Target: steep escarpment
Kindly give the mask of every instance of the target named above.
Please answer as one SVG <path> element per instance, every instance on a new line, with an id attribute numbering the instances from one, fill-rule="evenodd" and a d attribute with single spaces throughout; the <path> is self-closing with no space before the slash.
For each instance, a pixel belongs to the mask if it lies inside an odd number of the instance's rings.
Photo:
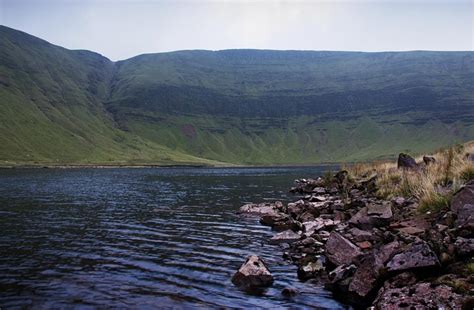
<path id="1" fill-rule="evenodd" d="M 472 81 L 474 77 L 474 52 L 389 52 L 383 53 L 241 50 L 207 51 L 200 50 L 142 55 L 115 63 L 93 52 L 68 50 L 7 27 L 1 27 L 0 90 L 0 103 L 6 112 L 2 115 L 0 159 L 4 161 L 79 162 L 115 162 L 160 163 L 187 162 L 202 163 L 221 162 L 243 164 L 291 164 L 365 160 L 396 155 L 400 151 L 422 152 L 474 138 L 474 91 Z"/>

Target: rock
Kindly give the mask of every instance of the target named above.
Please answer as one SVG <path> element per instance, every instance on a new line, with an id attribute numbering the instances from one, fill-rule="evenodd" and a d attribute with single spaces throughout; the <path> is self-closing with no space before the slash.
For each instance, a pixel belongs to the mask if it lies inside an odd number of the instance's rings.
<path id="1" fill-rule="evenodd" d="M 327 197 L 319 195 L 315 195 L 317 196 L 311 196 L 311 198 L 309 200 L 312 202 L 323 202 L 327 201 Z"/>
<path id="2" fill-rule="evenodd" d="M 270 245 L 271 244 L 290 243 L 297 241 L 300 239 L 300 235 L 296 233 L 291 230 L 285 230 L 285 231 L 278 233 L 269 240 Z"/>
<path id="3" fill-rule="evenodd" d="M 474 153 L 467 153 L 466 156 L 466 160 L 471 161 L 469 162 L 474 162 Z"/>
<path id="4" fill-rule="evenodd" d="M 269 213 L 262 215 L 260 219 L 260 223 L 267 226 L 273 226 L 276 222 L 280 222 L 292 219 L 288 215 L 278 212 L 274 212 L 276 213 Z"/>
<path id="5" fill-rule="evenodd" d="M 359 229 L 354 227 L 349 230 L 349 232 L 352 236 L 351 240 L 355 241 L 356 242 L 373 241 L 377 239 L 374 235 L 372 231 L 367 231 Z"/>
<path id="6" fill-rule="evenodd" d="M 350 265 L 354 259 L 358 256 L 362 254 L 361 250 L 355 245 L 337 232 L 332 232 L 325 246 L 326 256 L 330 262 L 337 266 L 344 264 Z"/>
<path id="7" fill-rule="evenodd" d="M 423 156 L 423 160 L 425 164 L 425 165 L 429 165 L 435 163 L 436 161 L 436 159 L 432 156 L 425 156 L 427 155 Z"/>
<path id="8" fill-rule="evenodd" d="M 326 194 L 326 189 L 323 187 L 315 187 L 312 191 L 312 193 L 319 194 L 317 195 L 322 195 Z"/>
<path id="9" fill-rule="evenodd" d="M 389 204 L 378 205 L 376 204 L 369 204 L 368 206 L 361 209 L 348 221 L 348 223 L 361 229 L 370 229 L 376 227 L 384 226 L 389 224 L 392 217 L 393 216 L 391 208 Z"/>
<path id="10" fill-rule="evenodd" d="M 237 286 L 247 289 L 262 287 L 266 287 L 272 285 L 273 281 L 273 277 L 268 269 L 264 263 L 262 259 L 255 255 L 251 255 L 234 275 L 232 278 L 232 282 Z"/>
<path id="11" fill-rule="evenodd" d="M 406 286 L 402 288 L 385 288 L 381 289 L 375 301 L 374 300 L 375 309 L 384 310 L 413 309 L 462 309 L 464 300 L 463 296 L 454 292 L 452 288 L 446 285 L 433 286 L 429 283 L 422 282 L 414 285 Z"/>
<path id="12" fill-rule="evenodd" d="M 439 261 L 435 253 L 431 249 L 425 241 L 421 241 L 414 243 L 410 244 L 407 249 L 401 253 L 397 254 L 388 262 L 387 267 L 389 271 L 403 271 L 418 268 L 434 267 L 440 265 Z"/>
<path id="13" fill-rule="evenodd" d="M 316 261 L 311 261 L 306 263 L 298 268 L 297 274 L 299 279 L 304 280 L 306 280 L 314 277 L 320 273 L 321 271 L 325 270 L 324 262 L 321 258 L 317 258 Z"/>
<path id="14" fill-rule="evenodd" d="M 298 293 L 299 292 L 295 289 L 290 287 L 285 287 L 281 292 L 282 295 L 288 298 L 296 296 Z"/>
<path id="15" fill-rule="evenodd" d="M 458 256 L 470 256 L 474 254 L 474 239 L 472 238 L 467 238 L 457 237 L 454 244 L 455 250 Z"/>
<path id="16" fill-rule="evenodd" d="M 471 180 L 461 189 L 454 195 L 451 201 L 451 209 L 457 217 L 455 224 L 457 226 L 465 226 L 473 228 L 474 226 L 474 180 Z"/>
<path id="17" fill-rule="evenodd" d="M 364 188 L 367 193 L 371 193 L 376 191 L 377 188 L 376 183 L 378 177 L 379 176 L 375 173 L 360 181 L 360 185 Z"/>
<path id="18" fill-rule="evenodd" d="M 329 273 L 328 276 L 332 283 L 335 283 L 340 281 L 351 276 L 354 272 L 356 270 L 356 266 L 352 264 L 350 265 L 341 265 L 336 268 Z"/>
<path id="19" fill-rule="evenodd" d="M 396 229 L 398 231 L 406 234 L 413 235 L 417 235 L 421 234 L 425 232 L 425 230 L 415 227 L 410 226 L 408 227 L 404 227 Z"/>
<path id="20" fill-rule="evenodd" d="M 398 158 L 397 167 L 400 169 L 416 169 L 418 168 L 418 164 L 416 162 L 414 158 L 409 155 L 404 153 L 400 153 Z"/>
<path id="21" fill-rule="evenodd" d="M 274 230 L 279 231 L 291 230 L 295 232 L 300 231 L 302 228 L 301 223 L 291 218 L 282 218 L 276 221 L 271 225 Z"/>
<path id="22" fill-rule="evenodd" d="M 359 266 L 355 272 L 352 280 L 350 283 L 348 290 L 355 295 L 351 298 L 355 302 L 362 304 L 366 303 L 366 298 L 374 291 L 377 286 L 377 282 L 380 276 L 379 269 L 383 267 L 383 265 L 377 265 L 376 259 L 374 253 L 370 253 L 362 258 Z"/>
<path id="23" fill-rule="evenodd" d="M 375 255 L 377 264 L 384 265 L 398 252 L 402 244 L 398 241 L 392 241 L 391 243 L 385 244 L 379 248 L 377 252 L 375 252 Z"/>
<path id="24" fill-rule="evenodd" d="M 332 228 L 339 223 L 338 221 L 334 221 L 330 219 L 317 218 L 313 221 L 305 222 L 303 222 L 303 227 L 304 235 L 309 236 L 322 229 L 323 229 L 327 230 Z"/>
<path id="25" fill-rule="evenodd" d="M 279 214 L 279 211 L 275 205 L 271 204 L 264 203 L 256 204 L 250 203 L 252 204 L 247 204 L 242 206 L 239 210 L 240 215 L 241 214 L 262 215 L 268 215 Z"/>
<path id="26" fill-rule="evenodd" d="M 369 249 L 373 246 L 372 245 L 369 241 L 364 241 L 360 242 L 356 242 L 356 245 L 360 248 L 364 250 L 365 249 Z"/>
<path id="27" fill-rule="evenodd" d="M 396 197 L 392 199 L 393 204 L 398 207 L 403 207 L 401 206 L 405 205 L 406 199 L 403 197 Z"/>
<path id="28" fill-rule="evenodd" d="M 304 201 L 302 200 L 301 200 L 291 203 L 288 204 L 287 211 L 289 215 L 296 219 L 303 211 L 305 207 Z"/>
<path id="29" fill-rule="evenodd" d="M 296 180 L 295 182 L 296 186 L 290 189 L 290 192 L 297 193 L 311 193 L 315 187 L 323 187 L 324 185 L 324 180 L 321 178 L 319 178 L 315 180 L 313 179 L 304 179 Z"/>

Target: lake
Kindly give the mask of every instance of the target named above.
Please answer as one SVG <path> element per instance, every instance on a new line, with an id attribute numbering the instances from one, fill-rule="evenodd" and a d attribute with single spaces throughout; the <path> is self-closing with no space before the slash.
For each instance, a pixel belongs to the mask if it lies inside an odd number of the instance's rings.
<path id="1" fill-rule="evenodd" d="M 130 169 L 26 169 L 0 170 L 0 308 L 21 307 L 50 308 L 200 308 L 315 308 L 342 309 L 346 307 L 335 301 L 329 292 L 316 283 L 297 281 L 296 268 L 282 258 L 283 249 L 266 241 L 274 234 L 270 228 L 260 225 L 257 218 L 242 218 L 235 213 L 245 203 L 279 200 L 288 201 L 297 199 L 287 192 L 294 179 L 304 177 L 315 177 L 334 167 L 323 166 L 319 167 L 239 168 L 152 168 Z M 240 290 L 229 280 L 250 253 L 260 255 L 265 261 L 275 278 L 274 285 L 259 295 L 253 295 Z M 289 299 L 281 296 L 281 290 L 289 285 L 300 291 L 296 297 Z"/>

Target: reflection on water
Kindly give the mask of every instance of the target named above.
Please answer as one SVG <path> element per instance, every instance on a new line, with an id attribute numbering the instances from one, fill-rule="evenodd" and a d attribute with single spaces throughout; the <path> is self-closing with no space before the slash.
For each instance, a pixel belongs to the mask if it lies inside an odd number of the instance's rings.
<path id="1" fill-rule="evenodd" d="M 315 284 L 297 282 L 295 268 L 281 258 L 282 250 L 277 246 L 267 244 L 267 239 L 273 235 L 270 229 L 259 224 L 257 219 L 242 218 L 234 214 L 242 204 L 252 201 L 289 200 L 287 190 L 294 178 L 319 175 L 326 167 L 298 168 L 243 168 L 221 169 L 194 168 L 30 170 L 0 170 L 0 307 L 33 306 L 38 308 L 87 307 L 139 307 L 216 308 L 229 307 L 298 308 L 317 307 L 333 309 L 343 307 L 333 300 L 330 294 Z M 231 285 L 230 278 L 249 254 L 262 255 L 277 281 L 260 296 L 250 295 Z M 280 294 L 281 289 L 290 284 L 301 292 L 294 299 L 287 299 Z"/>

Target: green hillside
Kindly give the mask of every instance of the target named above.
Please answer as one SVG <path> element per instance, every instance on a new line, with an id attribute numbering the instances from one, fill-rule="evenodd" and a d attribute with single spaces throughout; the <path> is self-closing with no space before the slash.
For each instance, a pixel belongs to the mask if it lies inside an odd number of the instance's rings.
<path id="1" fill-rule="evenodd" d="M 224 163 L 247 164 L 287 164 L 366 160 L 394 155 L 401 151 L 420 152 L 429 151 L 445 145 L 474 139 L 474 52 L 394 52 L 376 53 L 248 50 L 203 51 L 186 51 L 142 55 L 115 63 L 94 52 L 67 50 L 21 32 L 0 25 L 0 163 L 97 163 L 164 164 L 183 163 L 215 164 Z"/>

